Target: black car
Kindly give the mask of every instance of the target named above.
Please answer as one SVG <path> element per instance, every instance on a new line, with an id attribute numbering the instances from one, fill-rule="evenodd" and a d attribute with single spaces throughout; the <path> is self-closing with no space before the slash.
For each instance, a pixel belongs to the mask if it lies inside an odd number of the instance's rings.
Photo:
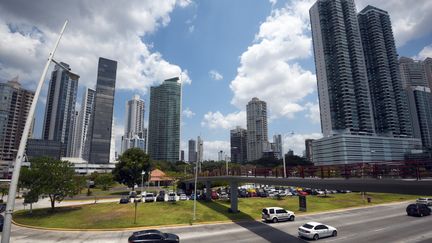
<path id="1" fill-rule="evenodd" d="M 2 232 L 4 223 L 4 216 L 2 215 L 0 215 L 0 232 Z"/>
<path id="2" fill-rule="evenodd" d="M 420 217 L 424 216 L 431 215 L 431 210 L 427 205 L 423 204 L 411 204 L 407 206 L 406 211 L 408 216 L 420 216 Z"/>
<path id="3" fill-rule="evenodd" d="M 123 197 L 121 198 L 119 203 L 122 204 L 126 204 L 130 202 L 130 201 L 129 197 Z"/>
<path id="4" fill-rule="evenodd" d="M 156 196 L 156 201 L 159 202 L 164 202 L 165 200 L 165 191 L 160 191 L 157 197 Z"/>
<path id="5" fill-rule="evenodd" d="M 180 242 L 179 238 L 177 235 L 168 233 L 163 233 L 157 230 L 142 230 L 144 231 L 139 231 L 135 232 L 128 238 L 128 242 L 130 243 L 149 242 L 158 242 L 175 243 Z"/>

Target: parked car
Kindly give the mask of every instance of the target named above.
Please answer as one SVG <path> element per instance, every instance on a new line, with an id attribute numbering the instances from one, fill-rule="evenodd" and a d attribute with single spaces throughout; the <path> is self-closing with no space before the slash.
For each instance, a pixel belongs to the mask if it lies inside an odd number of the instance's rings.
<path id="1" fill-rule="evenodd" d="M 270 207 L 262 209 L 262 219 L 266 221 L 266 222 L 270 221 L 275 223 L 279 221 L 290 220 L 288 221 L 293 221 L 295 220 L 295 216 L 294 212 L 286 210 L 282 208 L 278 207 Z"/>
<path id="2" fill-rule="evenodd" d="M 304 237 L 310 239 L 317 240 L 320 238 L 331 236 L 337 236 L 337 229 L 334 227 L 316 222 L 309 222 L 298 228 L 298 233 L 300 237 Z"/>
<path id="3" fill-rule="evenodd" d="M 144 198 L 145 202 L 154 202 L 155 200 L 155 195 L 152 193 L 146 193 L 145 200 Z"/>
<path id="4" fill-rule="evenodd" d="M 164 202 L 165 200 L 165 191 L 160 191 L 157 197 L 156 196 L 156 201 L 159 202 Z"/>
<path id="5" fill-rule="evenodd" d="M 297 194 L 300 196 L 305 196 L 309 195 L 307 192 L 303 191 L 299 190 L 301 191 L 297 191 Z"/>
<path id="6" fill-rule="evenodd" d="M 135 191 L 130 191 L 129 194 L 129 198 L 135 198 L 137 196 L 137 192 Z"/>
<path id="7" fill-rule="evenodd" d="M 257 197 L 257 194 L 255 189 L 249 189 L 247 190 L 248 196 L 249 197 Z"/>
<path id="8" fill-rule="evenodd" d="M 257 192 L 257 196 L 260 197 L 269 197 L 269 193 L 263 189 L 258 189 Z"/>
<path id="9" fill-rule="evenodd" d="M 219 199 L 219 195 L 216 191 L 212 190 L 211 193 L 211 199 L 214 200 Z"/>
<path id="10" fill-rule="evenodd" d="M 122 204 L 126 204 L 130 202 L 130 201 L 129 197 L 123 197 L 121 198 L 119 203 Z"/>
<path id="11" fill-rule="evenodd" d="M 158 242 L 171 243 L 175 243 L 180 242 L 179 236 L 169 233 L 163 233 L 157 230 L 142 230 L 144 231 L 139 231 L 135 232 L 128 238 L 128 242 L 130 243 L 149 242 Z"/>
<path id="12" fill-rule="evenodd" d="M 187 198 L 186 194 L 182 193 L 181 195 L 180 193 L 179 200 L 183 201 L 188 199 Z"/>
<path id="13" fill-rule="evenodd" d="M 247 190 L 243 189 L 240 189 L 238 192 L 238 196 L 244 198 L 244 197 L 248 197 L 248 195 Z"/>
<path id="14" fill-rule="evenodd" d="M 4 216 L 2 215 L 0 215 L 0 232 L 2 232 L 4 223 Z"/>
<path id="15" fill-rule="evenodd" d="M 416 203 L 425 204 L 429 206 L 431 206 L 432 204 L 432 198 L 418 198 L 416 201 Z"/>
<path id="16" fill-rule="evenodd" d="M 134 198 L 134 202 L 142 202 L 142 197 L 143 196 L 139 195 Z"/>
<path id="17" fill-rule="evenodd" d="M 168 195 L 168 201 L 171 202 L 175 202 L 176 200 L 176 194 L 174 192 L 170 192 Z"/>
<path id="18" fill-rule="evenodd" d="M 407 206 L 406 211 L 408 216 L 417 216 L 421 217 L 424 216 L 431 215 L 431 210 L 426 204 L 422 204 L 416 203 L 418 204 L 411 204 Z"/>

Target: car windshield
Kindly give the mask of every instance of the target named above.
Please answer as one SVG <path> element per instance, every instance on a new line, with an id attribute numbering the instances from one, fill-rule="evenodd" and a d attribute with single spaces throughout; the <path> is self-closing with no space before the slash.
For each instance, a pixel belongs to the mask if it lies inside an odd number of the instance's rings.
<path id="1" fill-rule="evenodd" d="M 302 227 L 309 229 L 312 229 L 314 227 L 312 225 L 308 224 L 304 224 Z"/>
<path id="2" fill-rule="evenodd" d="M 263 209 L 262 212 L 262 213 L 267 214 L 268 214 L 268 210 L 267 209 Z"/>

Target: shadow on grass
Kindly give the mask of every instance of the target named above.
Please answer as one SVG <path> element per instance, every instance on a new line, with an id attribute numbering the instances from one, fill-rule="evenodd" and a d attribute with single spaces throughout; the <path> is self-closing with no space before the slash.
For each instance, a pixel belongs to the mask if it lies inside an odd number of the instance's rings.
<path id="1" fill-rule="evenodd" d="M 219 213 L 223 213 L 225 215 L 236 224 L 242 227 L 259 236 L 265 240 L 271 242 L 306 242 L 306 241 L 276 228 L 272 227 L 268 223 L 259 222 L 249 215 L 242 212 L 234 213 L 228 213 L 228 207 L 218 202 L 205 202 L 199 201 L 200 204 L 209 208 Z"/>
<path id="2" fill-rule="evenodd" d="M 27 210 L 21 210 L 14 213 L 14 217 L 16 216 L 25 218 L 32 217 L 42 217 L 56 215 L 63 214 L 75 211 L 81 210 L 83 208 L 80 206 L 69 206 L 67 207 L 57 207 L 53 210 L 50 208 L 33 209 L 31 214 L 30 215 L 30 210 L 26 209 Z"/>

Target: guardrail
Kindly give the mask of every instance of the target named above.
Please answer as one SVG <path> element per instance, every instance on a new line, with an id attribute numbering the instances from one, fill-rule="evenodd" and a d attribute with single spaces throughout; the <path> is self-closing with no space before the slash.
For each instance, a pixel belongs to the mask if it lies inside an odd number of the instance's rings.
<path id="1" fill-rule="evenodd" d="M 374 162 L 334 165 L 310 166 L 287 166 L 286 171 L 287 177 L 304 178 L 347 178 L 371 178 L 382 179 L 386 178 L 403 179 L 413 179 L 420 180 L 426 178 L 432 178 L 432 161 L 394 161 L 390 162 Z M 229 168 L 228 175 L 233 176 L 260 177 L 283 177 L 283 167 L 271 168 L 266 168 L 255 166 L 242 166 L 239 168 Z M 209 171 L 205 171 L 199 174 L 199 176 L 223 176 L 227 175 L 225 167 Z"/>

